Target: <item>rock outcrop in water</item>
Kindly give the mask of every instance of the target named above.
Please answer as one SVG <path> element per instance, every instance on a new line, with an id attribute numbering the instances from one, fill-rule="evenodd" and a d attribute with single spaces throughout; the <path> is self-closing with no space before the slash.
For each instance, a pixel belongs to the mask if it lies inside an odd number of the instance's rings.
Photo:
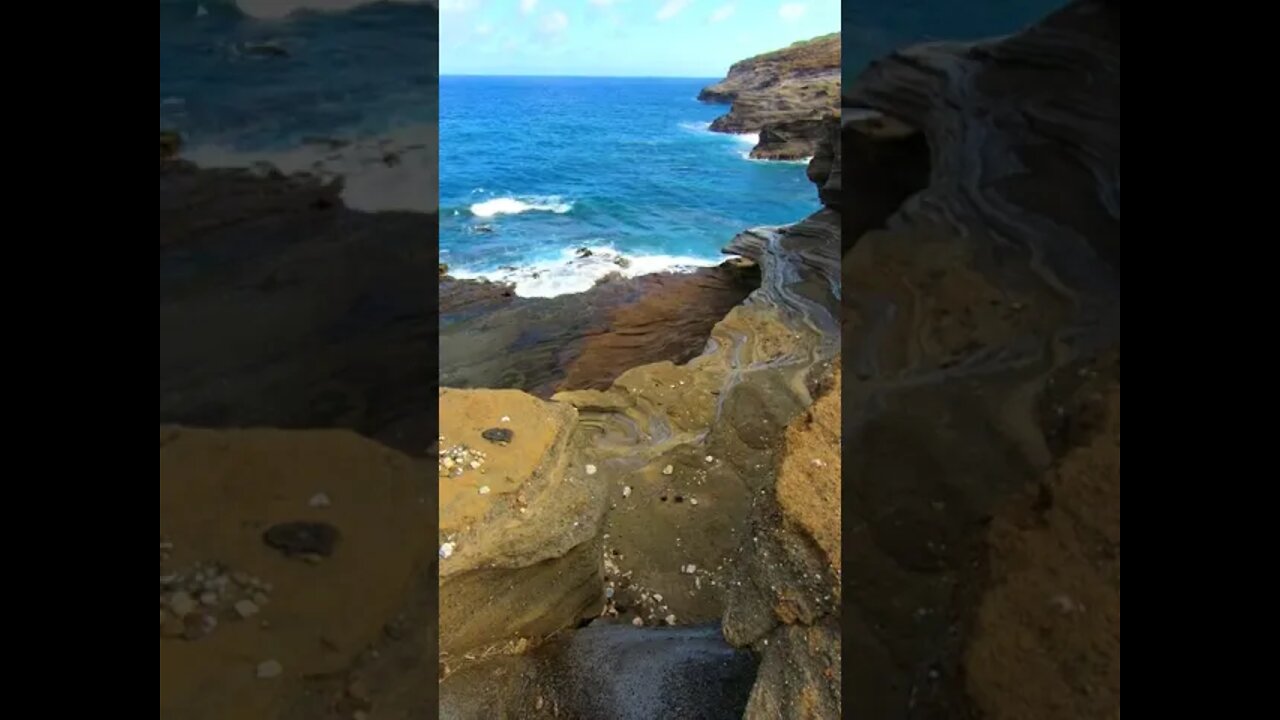
<path id="1" fill-rule="evenodd" d="M 902 50 L 874 64 L 845 88 L 844 143 L 849 224 L 844 318 L 846 485 L 854 515 L 844 522 L 861 530 L 846 543 L 844 617 L 851 716 L 884 718 L 1119 718 L 1120 35 L 1118 2 L 1078 0 L 1025 32 L 989 42 L 928 44 Z"/>
<path id="2" fill-rule="evenodd" d="M 733 64 L 725 80 L 701 90 L 699 101 L 732 104 L 730 112 L 712 122 L 710 130 L 729 133 L 759 133 L 759 142 L 751 152 L 753 158 L 780 160 L 812 157 L 825 132 L 824 121 L 838 118 L 841 76 L 840 35 L 837 33 L 794 44 L 787 48 L 753 57 Z"/>

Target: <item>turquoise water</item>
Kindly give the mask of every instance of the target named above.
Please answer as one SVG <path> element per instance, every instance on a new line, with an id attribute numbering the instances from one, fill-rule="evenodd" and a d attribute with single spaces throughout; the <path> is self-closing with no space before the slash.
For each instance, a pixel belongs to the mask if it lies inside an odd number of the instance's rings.
<path id="1" fill-rule="evenodd" d="M 636 274 L 684 266 L 716 264 L 724 259 L 719 250 L 737 233 L 751 226 L 796 222 L 819 207 L 814 186 L 806 179 L 804 163 L 772 163 L 746 159 L 755 139 L 708 132 L 705 126 L 729 107 L 696 102 L 699 89 L 719 79 L 651 79 L 445 77 L 440 79 L 440 259 L 459 277 L 483 276 L 514 281 L 521 296 L 548 296 L 584 290 L 608 271 Z M 591 251 L 591 257 L 577 258 L 582 247 Z"/>

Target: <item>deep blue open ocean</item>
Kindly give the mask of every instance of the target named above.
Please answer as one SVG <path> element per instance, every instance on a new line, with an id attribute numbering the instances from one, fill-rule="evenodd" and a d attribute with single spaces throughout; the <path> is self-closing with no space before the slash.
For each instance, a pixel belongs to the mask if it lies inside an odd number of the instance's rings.
<path id="1" fill-rule="evenodd" d="M 588 289 L 595 279 L 613 270 L 633 275 L 677 266 L 715 264 L 726 259 L 719 250 L 740 231 L 753 226 L 793 223 L 819 208 L 815 186 L 806 179 L 805 164 L 753 161 L 746 157 L 755 139 L 714 133 L 705 126 L 729 107 L 697 102 L 698 90 L 720 79 L 653 79 L 447 77 L 440 78 L 440 170 L 441 258 L 456 276 L 482 275 L 515 280 L 520 295 L 551 295 Z M 581 247 L 593 253 L 583 261 L 575 257 Z M 614 263 L 618 255 L 628 258 L 625 269 Z"/>

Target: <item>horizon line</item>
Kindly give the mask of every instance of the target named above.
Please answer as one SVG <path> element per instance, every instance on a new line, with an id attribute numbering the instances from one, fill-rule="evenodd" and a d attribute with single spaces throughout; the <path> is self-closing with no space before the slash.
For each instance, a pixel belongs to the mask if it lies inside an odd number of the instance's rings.
<path id="1" fill-rule="evenodd" d="M 610 75 L 596 74 L 592 75 L 570 74 L 516 73 L 438 73 L 438 78 L 457 77 L 524 78 L 573 79 L 673 79 L 700 80 L 715 79 L 722 76 L 668 75 Z"/>

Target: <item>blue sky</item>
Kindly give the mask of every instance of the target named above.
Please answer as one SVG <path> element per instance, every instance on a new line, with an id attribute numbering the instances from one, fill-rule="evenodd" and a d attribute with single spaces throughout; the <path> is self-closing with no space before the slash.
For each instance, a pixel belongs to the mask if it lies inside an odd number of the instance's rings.
<path id="1" fill-rule="evenodd" d="M 840 29 L 840 0 L 440 0 L 440 74 L 720 77 L 737 60 Z"/>

